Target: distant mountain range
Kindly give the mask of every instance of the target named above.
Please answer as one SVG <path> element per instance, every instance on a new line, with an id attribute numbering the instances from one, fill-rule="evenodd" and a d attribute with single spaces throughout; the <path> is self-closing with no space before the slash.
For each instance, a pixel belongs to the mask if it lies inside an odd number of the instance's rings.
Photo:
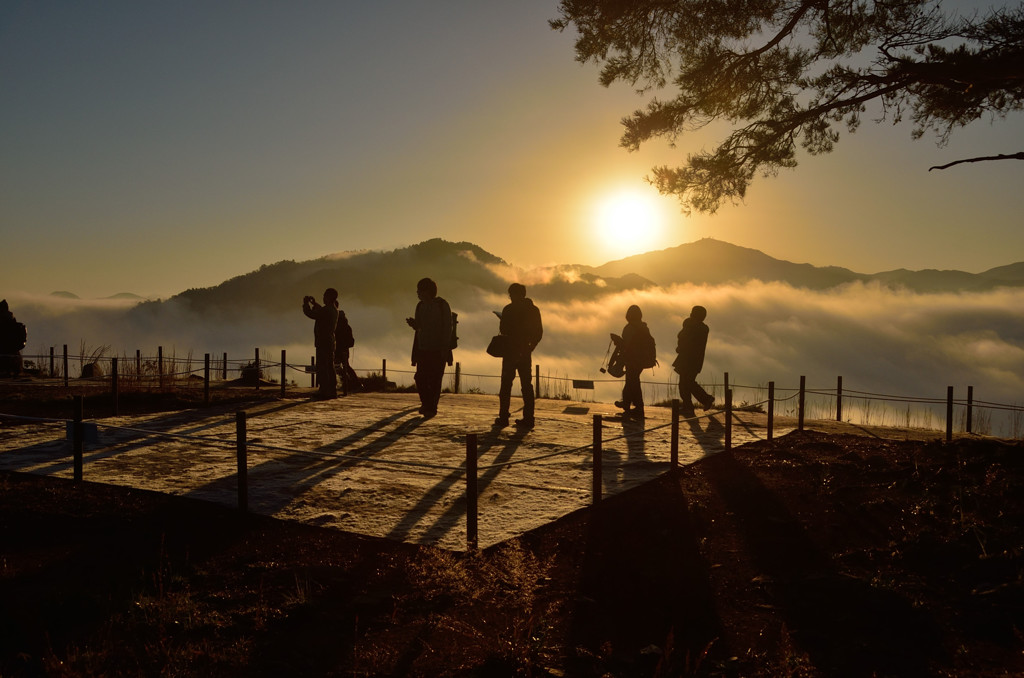
<path id="1" fill-rule="evenodd" d="M 608 263 L 590 270 L 598 276 L 621 276 L 630 273 L 639 273 L 661 287 L 681 283 L 717 285 L 755 280 L 786 283 L 794 287 L 822 290 L 854 282 L 877 282 L 891 288 L 904 288 L 919 292 L 979 291 L 1005 286 L 1024 286 L 1024 261 L 975 274 L 952 270 L 929 270 L 913 271 L 903 269 L 873 274 L 863 274 L 839 267 L 818 267 L 808 264 L 798 264 L 773 258 L 759 251 L 708 238 L 668 249 L 637 255 Z"/>
<path id="2" fill-rule="evenodd" d="M 107 297 L 101 298 L 105 300 L 129 300 L 142 301 L 146 298 L 136 294 L 126 292 L 122 292 Z M 50 296 L 64 299 L 75 300 L 81 300 L 81 297 L 71 292 L 65 291 L 55 291 L 50 294 Z"/>
<path id="3" fill-rule="evenodd" d="M 218 313 L 229 317 L 258 308 L 272 313 L 295 310 L 307 293 L 318 298 L 326 287 L 336 287 L 344 300 L 356 300 L 366 305 L 408 304 L 415 299 L 416 282 L 424 276 L 437 280 L 441 295 L 468 312 L 484 302 L 481 291 L 504 296 L 510 278 L 522 274 L 529 282 L 529 296 L 541 300 L 592 299 L 615 292 L 683 284 L 715 285 L 753 281 L 777 282 L 800 288 L 823 290 L 851 283 L 873 283 L 925 293 L 972 291 L 1024 286 L 1024 261 L 976 274 L 933 270 L 912 271 L 903 269 L 867 275 L 839 267 L 820 267 L 776 259 L 758 251 L 709 238 L 667 249 L 628 257 L 598 266 L 563 265 L 516 273 L 505 260 L 471 243 L 433 239 L 395 250 L 342 253 L 304 262 L 281 261 L 231 279 L 213 287 L 189 289 L 169 299 L 199 314 Z M 138 312 L 156 311 L 163 301 L 139 303 Z"/>

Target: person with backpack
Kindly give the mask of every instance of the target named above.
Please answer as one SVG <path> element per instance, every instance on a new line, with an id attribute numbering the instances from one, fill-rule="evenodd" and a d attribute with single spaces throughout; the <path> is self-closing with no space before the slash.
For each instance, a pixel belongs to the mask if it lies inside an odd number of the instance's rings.
<path id="1" fill-rule="evenodd" d="M 624 410 L 623 416 L 628 416 L 643 419 L 645 415 L 642 389 L 639 376 L 644 369 L 652 367 L 656 364 L 656 354 L 655 343 L 646 323 L 642 321 L 642 312 L 638 305 L 631 305 L 626 312 L 627 323 L 622 332 L 621 337 L 612 333 L 612 340 L 621 348 L 625 367 L 625 382 L 622 393 L 622 400 L 614 402 L 616 406 Z"/>
<path id="2" fill-rule="evenodd" d="M 506 305 L 500 315 L 499 333 L 505 337 L 499 392 L 499 413 L 494 425 L 500 428 L 509 425 L 512 382 L 518 372 L 523 400 L 523 416 L 515 422 L 517 427 L 530 428 L 534 427 L 535 397 L 532 382 L 532 352 L 543 336 L 541 313 L 531 299 L 527 298 L 525 285 L 513 282 L 508 289 L 510 303 Z"/>
<path id="3" fill-rule="evenodd" d="M 20 351 L 27 345 L 27 331 L 24 324 L 17 321 L 14 315 L 10 310 L 7 300 L 3 298 L 0 302 L 0 376 L 19 376 L 22 366 L 22 357 Z"/>
<path id="4" fill-rule="evenodd" d="M 333 288 L 327 288 L 323 294 L 323 305 L 318 304 L 313 296 L 304 296 L 302 309 L 305 315 L 315 321 L 314 332 L 316 371 L 318 390 L 314 397 L 318 399 L 332 399 L 337 397 L 337 377 L 334 364 L 335 358 L 335 333 L 338 321 L 338 291 Z"/>
<path id="5" fill-rule="evenodd" d="M 693 307 L 689 317 L 684 320 L 680 331 L 677 336 L 677 356 L 673 364 L 673 368 L 679 376 L 679 390 L 681 402 L 680 411 L 684 417 L 691 418 L 695 416 L 692 398 L 696 398 L 704 410 L 710 409 L 714 404 L 714 397 L 706 392 L 695 380 L 703 366 L 709 330 L 708 326 L 703 322 L 707 314 L 706 308 L 698 305 Z"/>
<path id="6" fill-rule="evenodd" d="M 452 350 L 455 346 L 454 316 L 447 301 L 437 295 L 437 285 L 431 278 L 422 278 L 417 285 L 417 296 L 419 300 L 413 317 L 406 318 L 407 324 L 415 330 L 412 352 L 412 365 L 416 367 L 414 379 L 421 403 L 419 413 L 426 419 L 436 416 L 445 368 L 453 362 Z"/>
<path id="7" fill-rule="evenodd" d="M 362 388 L 361 382 L 349 362 L 350 350 L 354 345 L 354 334 L 344 311 L 339 308 L 338 319 L 335 331 L 335 354 L 334 361 L 336 373 L 341 379 L 343 394 L 347 396 L 350 390 L 358 390 Z"/>

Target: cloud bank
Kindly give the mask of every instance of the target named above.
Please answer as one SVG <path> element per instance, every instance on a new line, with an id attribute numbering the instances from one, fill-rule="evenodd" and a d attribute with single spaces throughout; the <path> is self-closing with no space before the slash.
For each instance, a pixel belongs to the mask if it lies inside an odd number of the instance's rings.
<path id="1" fill-rule="evenodd" d="M 544 316 L 545 336 L 534 357 L 544 374 L 576 379 L 604 379 L 601 368 L 611 332 L 621 333 L 626 307 L 638 303 L 657 341 L 661 367 L 644 374 L 652 382 L 671 383 L 676 334 L 693 304 L 706 306 L 711 330 L 703 380 L 719 383 L 727 371 L 732 384 L 758 386 L 773 380 L 780 387 L 792 387 L 805 375 L 810 388 L 834 388 L 837 376 L 844 376 L 844 389 L 899 395 L 942 397 L 951 385 L 961 398 L 970 384 L 979 400 L 1009 403 L 1024 401 L 1024 324 L 1020 316 L 1022 293 L 1020 289 L 999 289 L 985 292 L 921 294 L 856 283 L 827 291 L 810 291 L 779 283 L 751 283 L 711 286 L 683 285 L 602 295 L 590 300 L 538 301 Z M 312 353 L 312 324 L 297 308 L 293 314 L 272 314 L 255 310 L 225 322 L 215 316 L 199 316 L 181 304 L 166 302 L 155 312 L 140 312 L 119 301 L 94 302 L 34 297 L 12 297 L 11 308 L 30 330 L 26 354 L 47 355 L 50 347 L 110 346 L 113 354 L 155 354 L 157 345 L 181 354 L 251 356 L 257 346 L 265 356 L 278 357 L 282 348 L 288 350 L 289 362 L 304 363 Z M 411 333 L 403 321 L 414 310 L 415 298 L 404 307 L 343 303 L 356 335 L 354 362 L 359 369 L 378 369 L 384 359 L 396 370 L 407 367 Z M 466 374 L 497 375 L 499 362 L 483 353 L 489 337 L 497 331 L 497 319 L 489 310 L 501 310 L 508 298 L 481 290 L 468 300 L 463 290 L 459 319 L 460 347 L 455 356 Z M 480 389 L 493 392 L 497 386 L 482 380 Z M 618 387 L 610 383 L 602 395 Z"/>

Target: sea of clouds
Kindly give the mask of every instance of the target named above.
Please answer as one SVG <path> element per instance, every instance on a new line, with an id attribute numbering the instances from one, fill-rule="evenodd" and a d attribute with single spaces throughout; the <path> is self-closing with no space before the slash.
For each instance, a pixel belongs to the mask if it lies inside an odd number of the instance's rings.
<path id="1" fill-rule="evenodd" d="M 658 344 L 660 366 L 645 373 L 649 399 L 671 398 L 675 389 L 671 365 L 680 324 L 695 303 L 708 308 L 709 341 L 702 381 L 720 386 L 727 372 L 738 401 L 757 402 L 769 380 L 783 393 L 796 388 L 802 375 L 810 389 L 835 389 L 838 376 L 842 376 L 844 393 L 861 392 L 894 396 L 944 399 L 949 385 L 960 400 L 972 385 L 975 401 L 1016 405 L 1024 402 L 1024 290 L 1008 288 L 976 293 L 923 294 L 855 283 L 826 291 L 810 291 L 779 283 L 751 282 L 717 286 L 687 285 L 603 295 L 590 301 L 536 301 L 544 316 L 545 336 L 533 357 L 542 374 L 542 389 L 581 399 L 613 400 L 622 384 L 599 372 L 607 356 L 609 333 L 621 333 L 626 307 L 638 303 Z M 27 355 L 47 356 L 51 346 L 60 354 L 65 343 L 72 355 L 104 349 L 107 356 L 155 355 L 159 345 L 166 355 L 202 357 L 204 353 L 241 360 L 253 356 L 256 347 L 266 359 L 279 360 L 283 348 L 289 364 L 307 364 L 312 354 L 312 324 L 297 307 L 292 315 L 268 315 L 257 310 L 222 318 L 196 315 L 173 300 L 160 305 L 158 312 L 132 313 L 133 302 L 72 300 L 18 295 L 8 297 L 13 313 L 29 327 Z M 403 307 L 362 306 L 341 301 L 357 336 L 352 362 L 359 371 L 380 371 L 386 359 L 389 379 L 411 384 L 409 352 L 412 333 L 403 320 L 414 312 L 414 297 Z M 455 355 L 462 373 L 462 388 L 495 393 L 500 364 L 483 350 L 499 324 L 493 313 L 508 303 L 506 297 L 480 292 L 451 305 L 459 315 L 460 345 Z M 572 380 L 595 380 L 595 391 L 572 389 Z M 296 371 L 291 378 L 303 385 L 306 378 Z M 892 411 L 907 407 L 897 402 Z"/>

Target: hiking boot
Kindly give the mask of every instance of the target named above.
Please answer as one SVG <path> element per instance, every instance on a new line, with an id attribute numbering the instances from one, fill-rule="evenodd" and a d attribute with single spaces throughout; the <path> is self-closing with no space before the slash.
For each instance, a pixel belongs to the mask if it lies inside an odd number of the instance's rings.
<path id="1" fill-rule="evenodd" d="M 535 421 L 532 417 L 530 418 L 516 419 L 516 426 L 519 428 L 533 428 L 535 425 Z"/>
<path id="2" fill-rule="evenodd" d="M 614 406 L 622 409 L 628 411 L 630 408 L 628 404 L 624 401 L 619 400 L 621 401 L 616 401 L 614 402 Z"/>
<path id="3" fill-rule="evenodd" d="M 498 416 L 494 421 L 494 426 L 496 427 L 503 428 L 509 425 L 510 421 L 509 416 Z"/>
<path id="4" fill-rule="evenodd" d="M 703 410 L 709 410 L 713 408 L 715 403 L 714 397 L 711 397 L 705 400 L 700 403 Z"/>

